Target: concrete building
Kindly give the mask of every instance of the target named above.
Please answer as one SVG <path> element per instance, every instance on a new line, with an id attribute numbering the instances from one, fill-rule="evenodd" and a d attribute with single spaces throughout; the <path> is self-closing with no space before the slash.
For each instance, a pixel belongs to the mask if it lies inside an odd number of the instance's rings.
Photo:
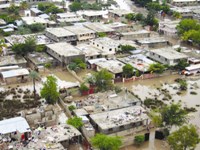
<path id="1" fill-rule="evenodd" d="M 108 16 L 110 17 L 108 18 L 120 19 L 124 19 L 127 14 L 133 13 L 133 12 L 128 10 L 122 9 L 116 9 L 112 10 L 109 10 Z"/>
<path id="2" fill-rule="evenodd" d="M 148 125 L 149 119 L 149 118 L 146 113 L 145 109 L 140 106 L 130 106 L 132 107 L 128 107 L 115 110 L 109 111 L 104 112 L 90 115 L 91 121 L 92 123 L 99 132 L 105 134 L 111 134 L 115 133 L 115 134 L 119 133 L 123 131 L 129 131 L 125 133 L 131 134 L 133 129 L 138 132 L 145 130 Z"/>
<path id="3" fill-rule="evenodd" d="M 186 6 L 191 6 L 200 5 L 200 0 L 172 0 L 171 3 L 173 5 L 181 7 Z"/>
<path id="4" fill-rule="evenodd" d="M 130 32 L 126 32 L 120 33 L 120 35 L 121 39 L 126 40 L 135 40 L 139 38 L 146 38 L 150 37 L 150 32 L 146 30 L 139 30 L 141 31 Z"/>
<path id="5" fill-rule="evenodd" d="M 105 61 L 100 61 L 95 63 L 96 67 L 97 72 L 98 71 L 102 71 L 100 70 L 105 69 L 107 70 L 112 74 L 114 79 L 117 78 L 123 77 L 122 76 L 123 69 L 122 69 L 125 64 L 117 60 L 107 60 Z"/>
<path id="6" fill-rule="evenodd" d="M 3 83 L 7 84 L 11 84 L 12 82 L 12 84 L 17 83 L 26 82 L 29 78 L 29 71 L 26 69 L 22 68 L 22 69 L 11 70 L 7 71 L 2 71 L 0 74 L 0 79 L 1 79 Z"/>
<path id="7" fill-rule="evenodd" d="M 133 66 L 133 67 L 141 72 L 147 72 L 151 64 L 155 63 L 155 62 L 147 58 L 145 55 L 141 54 L 135 54 L 137 55 L 132 55 L 127 57 L 119 58 L 117 59 L 120 61 L 126 64 L 129 64 Z"/>
<path id="8" fill-rule="evenodd" d="M 103 18 L 104 20 L 104 15 L 108 14 L 104 12 L 106 11 L 94 11 L 90 10 L 92 11 L 84 11 L 82 15 L 84 16 L 82 17 L 89 21 L 93 22 L 102 20 Z"/>
<path id="9" fill-rule="evenodd" d="M 89 41 L 87 40 L 94 39 L 96 36 L 96 32 L 85 27 L 81 26 L 68 26 L 63 28 L 73 33 L 77 36 L 77 41 L 80 42 Z"/>
<path id="10" fill-rule="evenodd" d="M 117 31 L 122 31 L 127 30 L 129 26 L 126 24 L 119 22 L 115 22 L 111 23 L 105 25 Z"/>
<path id="11" fill-rule="evenodd" d="M 102 23 L 86 23 L 82 25 L 96 32 L 97 33 L 103 33 L 112 34 L 116 31 L 115 30 L 109 27 Z"/>
<path id="12" fill-rule="evenodd" d="M 148 55 L 150 58 L 163 64 L 166 64 L 172 66 L 176 65 L 180 60 L 187 60 L 188 56 L 182 53 L 175 51 L 177 50 L 172 50 L 174 49 L 170 47 L 166 48 L 158 49 L 150 50 Z"/>
<path id="13" fill-rule="evenodd" d="M 31 16 L 38 16 L 42 14 L 43 12 L 37 8 L 32 8 L 30 9 L 31 13 Z"/>
<path id="14" fill-rule="evenodd" d="M 99 38 L 92 40 L 91 40 L 90 44 L 102 50 L 114 53 L 116 53 L 116 51 L 120 50 L 120 45 L 118 41 L 116 40 L 110 39 L 112 38 L 105 37 L 103 38 Z"/>
<path id="15" fill-rule="evenodd" d="M 56 14 L 56 19 L 58 23 L 73 23 L 85 21 L 85 20 L 82 16 L 77 14 L 77 13 L 72 12 L 69 12 L 65 13 L 60 13 Z"/>
<path id="16" fill-rule="evenodd" d="M 77 36 L 73 33 L 63 28 L 59 27 L 60 28 L 47 28 L 45 32 L 45 35 L 51 39 L 56 42 L 68 42 L 73 44 L 76 43 L 77 39 Z"/>
<path id="17" fill-rule="evenodd" d="M 32 53 L 29 53 L 26 57 L 26 58 L 28 62 L 28 66 L 34 70 L 40 71 L 44 71 L 45 69 L 45 65 L 47 64 L 51 64 L 49 65 L 54 66 L 55 63 L 53 58 L 45 53 L 41 52 L 40 53 L 36 52 Z"/>
<path id="18" fill-rule="evenodd" d="M 193 16 L 193 11 L 185 7 L 174 7 L 170 8 L 170 10 L 180 13 L 180 15 L 184 18 L 192 18 Z"/>
<path id="19" fill-rule="evenodd" d="M 21 67 L 26 67 L 27 66 L 27 62 L 24 58 L 24 57 L 12 55 L 7 55 L 9 56 L 1 56 L 0 59 L 0 67 L 7 66 L 12 66 L 17 65 Z"/>
<path id="20" fill-rule="evenodd" d="M 49 54 L 57 60 L 59 64 L 62 64 L 60 65 L 64 66 L 70 63 L 73 59 L 77 58 L 81 58 L 81 59 L 85 60 L 85 56 L 80 50 L 73 46 L 67 43 L 63 42 L 59 43 L 51 44 L 47 45 L 47 53 Z"/>
<path id="21" fill-rule="evenodd" d="M 161 21 L 160 20 L 158 29 L 159 33 L 160 33 L 170 37 L 177 37 L 177 31 L 176 26 L 179 24 L 180 20 L 177 20 L 173 21 L 168 19 L 163 20 L 165 21 Z"/>
<path id="22" fill-rule="evenodd" d="M 168 39 L 167 41 L 165 38 L 161 37 L 148 37 L 150 38 L 145 38 L 136 40 L 136 43 L 140 46 L 144 47 L 145 48 L 154 48 L 167 47 L 165 46 L 169 45 Z"/>

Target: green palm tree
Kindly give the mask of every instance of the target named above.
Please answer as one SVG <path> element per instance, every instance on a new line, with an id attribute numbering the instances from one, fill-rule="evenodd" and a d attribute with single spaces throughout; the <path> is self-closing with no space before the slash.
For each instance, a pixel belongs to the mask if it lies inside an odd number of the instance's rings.
<path id="1" fill-rule="evenodd" d="M 39 76 L 37 72 L 35 71 L 31 71 L 29 75 L 33 82 L 33 88 L 34 100 L 36 100 L 36 93 L 35 82 L 36 80 Z"/>

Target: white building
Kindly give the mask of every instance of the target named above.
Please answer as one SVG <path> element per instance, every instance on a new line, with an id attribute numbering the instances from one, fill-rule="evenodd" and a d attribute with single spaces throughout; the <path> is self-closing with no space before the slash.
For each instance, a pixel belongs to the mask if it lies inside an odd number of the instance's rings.
<path id="1" fill-rule="evenodd" d="M 182 7 L 183 6 L 191 6 L 200 5 L 200 0 L 172 0 L 171 3 L 173 5 Z"/>
<path id="2" fill-rule="evenodd" d="M 150 58 L 163 64 L 166 64 L 172 66 L 176 65 L 180 60 L 187 60 L 188 56 L 182 53 L 175 51 L 177 50 L 172 50 L 174 49 L 170 47 L 166 48 L 156 49 L 150 50 L 148 55 Z"/>

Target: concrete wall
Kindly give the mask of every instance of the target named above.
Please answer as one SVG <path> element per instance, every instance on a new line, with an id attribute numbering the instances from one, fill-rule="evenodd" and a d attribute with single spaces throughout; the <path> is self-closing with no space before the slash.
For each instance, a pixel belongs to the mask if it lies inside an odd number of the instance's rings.
<path id="1" fill-rule="evenodd" d="M 143 38 L 150 37 L 150 33 L 141 33 L 139 34 L 132 34 L 126 35 L 122 35 L 121 39 L 126 40 L 135 40 L 139 38 Z"/>

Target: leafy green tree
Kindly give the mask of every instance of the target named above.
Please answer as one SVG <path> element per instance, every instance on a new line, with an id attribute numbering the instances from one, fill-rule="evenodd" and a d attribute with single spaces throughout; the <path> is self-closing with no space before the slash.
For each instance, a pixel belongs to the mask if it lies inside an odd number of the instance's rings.
<path id="1" fill-rule="evenodd" d="M 135 136 L 134 140 L 134 144 L 138 146 L 140 146 L 143 142 L 144 144 L 145 138 L 145 136 L 143 135 L 138 135 L 136 136 Z"/>
<path id="2" fill-rule="evenodd" d="M 74 12 L 75 12 L 82 9 L 81 3 L 79 2 L 75 2 L 77 1 L 74 2 L 70 5 L 69 6 L 70 10 Z"/>
<path id="3" fill-rule="evenodd" d="M 196 128 L 192 125 L 186 126 L 188 125 L 185 125 L 183 126 L 178 130 L 172 133 L 168 136 L 167 140 L 170 146 L 173 150 L 180 150 L 195 149 L 197 144 L 200 142 L 199 134 L 198 133 Z"/>
<path id="4" fill-rule="evenodd" d="M 177 19 L 181 19 L 182 17 L 180 13 L 175 11 L 174 11 L 172 15 L 173 17 Z"/>
<path id="5" fill-rule="evenodd" d="M 127 64 L 124 66 L 123 66 L 122 70 L 123 68 L 123 73 L 125 77 L 125 78 L 130 77 L 133 75 L 133 69 L 134 69 L 132 65 L 128 64 Z"/>
<path id="6" fill-rule="evenodd" d="M 35 23 L 35 24 L 28 25 L 28 28 L 34 33 L 41 32 L 45 30 L 45 26 L 43 24 L 39 23 Z"/>
<path id="7" fill-rule="evenodd" d="M 113 82 L 112 84 L 113 75 L 105 69 L 102 69 L 101 71 L 94 73 L 95 83 L 95 84 L 97 87 L 98 91 L 104 91 L 109 90 L 113 88 Z"/>
<path id="8" fill-rule="evenodd" d="M 130 21 L 136 20 L 135 19 L 135 14 L 131 13 L 130 13 L 126 15 L 125 18 Z"/>
<path id="9" fill-rule="evenodd" d="M 83 82 L 80 86 L 80 91 L 82 92 L 90 90 L 89 89 Z"/>
<path id="10" fill-rule="evenodd" d="M 74 118 L 70 118 L 67 120 L 67 124 L 71 125 L 77 129 L 79 129 L 84 125 L 82 119 L 83 118 L 77 117 L 72 117 Z"/>
<path id="11" fill-rule="evenodd" d="M 150 26 L 154 28 L 154 30 L 157 30 L 158 26 L 158 21 L 155 17 L 154 13 L 151 11 L 150 11 L 147 16 L 145 20 L 145 24 Z"/>
<path id="12" fill-rule="evenodd" d="M 60 13 L 64 12 L 64 10 L 57 7 L 55 4 L 47 2 L 48 3 L 39 3 L 38 5 L 38 9 L 45 12 L 45 13 L 49 13 L 53 14 Z"/>
<path id="13" fill-rule="evenodd" d="M 38 73 L 35 71 L 31 71 L 29 75 L 33 82 L 33 88 L 34 100 L 36 100 L 36 90 L 35 85 L 36 79 L 40 78 L 39 77 Z"/>
<path id="14" fill-rule="evenodd" d="M 57 101 L 59 97 L 59 93 L 57 87 L 57 79 L 53 76 L 47 76 L 47 79 L 43 85 L 43 87 L 40 93 L 42 98 L 45 98 L 48 104 L 55 104 Z"/>
<path id="15" fill-rule="evenodd" d="M 73 105 L 69 105 L 71 106 L 68 106 L 68 109 L 71 111 L 75 110 L 77 108 Z"/>
<path id="16" fill-rule="evenodd" d="M 94 147 L 99 149 L 100 150 L 119 150 L 119 149 L 122 144 L 121 138 L 117 136 L 113 137 L 115 136 L 109 136 L 102 134 L 96 134 L 91 140 L 91 142 Z"/>
<path id="17" fill-rule="evenodd" d="M 100 32 L 99 34 L 98 32 L 98 37 L 106 37 L 108 35 L 104 32 Z"/>
<path id="18" fill-rule="evenodd" d="M 21 2 L 19 7 L 20 7 L 21 10 L 26 10 L 28 7 L 28 5 L 26 1 L 22 1 L 24 2 Z"/>
<path id="19" fill-rule="evenodd" d="M 139 5 L 140 7 L 144 7 L 145 6 L 149 3 L 153 1 L 151 0 L 134 0 L 135 4 Z"/>
<path id="20" fill-rule="evenodd" d="M 136 48 L 130 45 L 120 45 L 121 49 L 121 50 L 123 53 L 127 53 L 133 50 L 136 50 Z"/>
<path id="21" fill-rule="evenodd" d="M 174 66 L 174 68 L 180 70 L 184 70 L 186 66 L 187 68 L 189 66 L 189 63 L 186 61 L 188 60 L 180 60 L 177 65 Z"/>
<path id="22" fill-rule="evenodd" d="M 15 4 L 11 4 L 10 7 L 7 8 L 8 12 L 16 15 L 19 15 L 19 7 L 15 6 Z"/>
<path id="23" fill-rule="evenodd" d="M 72 61 L 68 66 L 69 69 L 75 71 L 76 72 L 80 70 L 81 69 L 86 69 L 86 64 L 83 60 L 79 58 L 76 58 L 72 60 Z"/>
<path id="24" fill-rule="evenodd" d="M 135 15 L 135 20 L 138 21 L 142 21 L 146 18 L 142 15 L 144 14 L 138 13 Z"/>
<path id="25" fill-rule="evenodd" d="M 18 55 L 22 55 L 23 56 L 27 55 L 27 53 L 32 52 L 36 50 L 36 41 L 35 37 L 31 36 L 29 37 L 25 40 L 25 43 L 16 43 L 13 45 L 11 49 Z"/>
<path id="26" fill-rule="evenodd" d="M 178 104 L 172 103 L 171 105 L 165 106 L 158 110 L 158 112 L 153 114 L 154 113 L 151 113 L 152 119 L 153 117 L 152 121 L 155 121 L 156 126 L 165 127 L 168 129 L 171 129 L 173 125 L 174 126 L 180 126 L 184 124 L 185 122 L 186 124 L 187 118 L 187 113 L 183 108 L 182 110 L 181 104 L 177 103 Z"/>
<path id="27" fill-rule="evenodd" d="M 160 74 L 164 72 L 165 70 L 165 66 L 159 63 L 154 63 L 156 64 L 151 64 L 148 70 L 149 71 L 153 73 L 157 73 Z"/>
<path id="28" fill-rule="evenodd" d="M 178 33 L 180 35 L 182 35 L 186 32 L 190 30 L 200 30 L 200 24 L 198 24 L 198 21 L 193 19 L 182 19 L 184 20 L 180 21 L 177 27 Z"/>

